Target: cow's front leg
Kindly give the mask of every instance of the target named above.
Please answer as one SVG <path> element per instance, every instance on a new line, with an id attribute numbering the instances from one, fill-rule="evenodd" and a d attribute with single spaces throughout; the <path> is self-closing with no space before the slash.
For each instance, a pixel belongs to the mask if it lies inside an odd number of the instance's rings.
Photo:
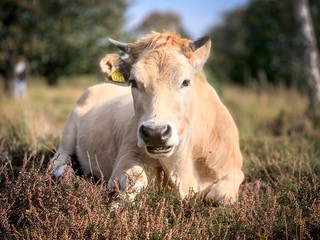
<path id="1" fill-rule="evenodd" d="M 211 186 L 209 193 L 206 195 L 205 199 L 208 200 L 212 199 L 214 201 L 219 204 L 232 204 L 236 202 L 238 197 L 238 195 L 239 187 L 242 182 L 244 178 L 244 173 L 240 170 L 239 169 L 231 171 L 223 177 L 217 182 Z"/>
<path id="2" fill-rule="evenodd" d="M 147 186 L 148 182 L 146 174 L 143 167 L 143 163 L 139 160 L 134 158 L 122 157 L 115 165 L 113 170 L 112 175 L 108 182 L 108 188 L 113 189 L 118 188 L 123 191 L 119 196 L 126 199 L 126 200 L 133 201 L 135 197 L 141 190 Z"/>

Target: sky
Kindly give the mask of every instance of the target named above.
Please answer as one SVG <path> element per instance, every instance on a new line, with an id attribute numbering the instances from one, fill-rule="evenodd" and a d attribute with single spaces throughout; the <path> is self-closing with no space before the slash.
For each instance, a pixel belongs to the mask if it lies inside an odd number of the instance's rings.
<path id="1" fill-rule="evenodd" d="M 171 11 L 177 13 L 181 18 L 183 26 L 190 35 L 190 36 L 195 38 L 203 36 L 212 27 L 222 22 L 223 16 L 224 13 L 237 7 L 245 5 L 248 0 L 157 0 L 132 0 L 127 15 L 128 25 L 128 29 L 135 27 L 152 11 Z"/>

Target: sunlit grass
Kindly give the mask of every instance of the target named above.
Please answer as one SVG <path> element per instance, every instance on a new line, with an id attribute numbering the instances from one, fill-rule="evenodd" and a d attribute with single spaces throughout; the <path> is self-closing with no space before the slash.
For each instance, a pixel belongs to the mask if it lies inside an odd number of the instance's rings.
<path id="1" fill-rule="evenodd" d="M 227 86 L 223 90 L 222 98 L 234 117 L 239 129 L 241 138 L 250 138 L 253 134 L 257 137 L 262 137 L 268 133 L 264 131 L 266 125 L 282 114 L 289 115 L 289 116 L 303 118 L 303 116 L 307 106 L 307 97 L 303 95 L 294 89 L 288 90 L 282 87 L 274 88 L 267 91 L 256 91 L 249 89 L 238 87 Z"/>
<path id="2" fill-rule="evenodd" d="M 61 132 L 65 121 L 68 114 L 77 100 L 79 98 L 86 88 L 98 82 L 97 78 L 90 76 L 83 76 L 66 79 L 62 79 L 57 87 L 48 87 L 42 79 L 28 79 L 28 95 L 27 99 L 20 99 L 8 98 L 3 95 L 1 96 L 0 107 L 0 115 L 2 116 L 1 121 L 3 125 L 1 130 L 5 132 L 5 121 L 12 123 L 15 122 L 23 122 L 26 126 L 27 130 L 31 136 L 30 137 L 34 140 L 30 141 L 36 145 L 36 138 L 51 134 L 57 136 L 61 135 Z"/>

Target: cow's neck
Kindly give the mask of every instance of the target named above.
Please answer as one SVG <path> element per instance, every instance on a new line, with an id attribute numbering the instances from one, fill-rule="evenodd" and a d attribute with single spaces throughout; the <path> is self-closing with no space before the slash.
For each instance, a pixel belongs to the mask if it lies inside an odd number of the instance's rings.
<path id="1" fill-rule="evenodd" d="M 183 139 L 180 143 L 178 148 L 176 152 L 172 157 L 164 159 L 159 160 L 170 181 L 172 185 L 176 186 L 179 189 L 181 196 L 187 196 L 191 189 L 195 191 L 199 191 L 199 187 L 195 178 L 197 178 L 197 174 L 194 170 L 193 160 L 192 157 L 192 153 L 190 150 L 190 143 L 187 139 Z"/>
<path id="2" fill-rule="evenodd" d="M 212 87 L 207 83 L 205 75 L 200 73 L 198 76 L 197 83 L 195 87 L 195 94 L 194 99 L 196 99 L 195 104 L 196 104 L 195 109 L 194 118 L 191 124 L 190 128 L 190 132 L 188 141 L 192 142 L 191 148 L 193 152 L 193 158 L 201 157 L 202 151 L 206 152 L 206 148 L 208 144 L 208 141 L 211 137 L 212 131 L 214 127 L 216 119 L 216 114 L 215 109 L 218 104 L 219 98 Z"/>
<path id="3" fill-rule="evenodd" d="M 171 158 L 159 160 L 161 164 L 168 176 L 172 184 L 175 184 L 179 189 L 181 196 L 186 196 L 192 188 L 194 192 L 204 191 L 216 176 L 214 172 L 204 174 L 201 172 L 209 170 L 207 168 L 203 169 L 199 169 L 199 166 L 205 166 L 208 157 L 210 157 L 210 152 L 213 151 L 212 144 L 207 144 L 212 140 L 214 131 L 213 131 L 216 119 L 215 110 L 216 105 L 220 100 L 215 92 L 208 84 L 203 74 L 199 74 L 199 82 L 196 87 L 195 96 L 197 106 L 194 113 L 195 117 L 191 123 L 189 129 L 185 135 L 181 140 L 178 148 L 175 154 Z M 202 177 L 209 175 L 209 179 Z M 198 164 L 200 162 L 203 164 Z"/>

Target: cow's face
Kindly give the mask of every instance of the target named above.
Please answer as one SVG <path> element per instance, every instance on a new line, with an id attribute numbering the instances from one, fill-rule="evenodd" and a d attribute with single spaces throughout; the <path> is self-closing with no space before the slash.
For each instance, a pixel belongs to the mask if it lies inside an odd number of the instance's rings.
<path id="1" fill-rule="evenodd" d="M 185 56 L 175 51 L 163 50 L 153 50 L 142 55 L 133 66 L 130 75 L 129 82 L 131 86 L 135 110 L 137 116 L 139 120 L 139 125 L 137 135 L 139 147 L 145 148 L 147 153 L 151 156 L 156 156 L 167 157 L 171 155 L 186 131 L 191 122 L 194 105 L 191 99 L 195 96 L 192 93 L 192 78 L 194 73 L 192 67 Z"/>
<path id="2" fill-rule="evenodd" d="M 204 63 L 207 59 L 210 47 L 210 40 L 204 55 L 202 52 L 192 53 L 209 41 L 207 40 L 202 43 L 197 49 L 192 49 L 187 56 L 180 48 L 164 46 L 157 48 L 145 49 L 130 62 L 125 62 L 119 58 L 115 63 L 122 66 L 122 68 L 129 69 L 129 73 L 123 73 L 129 76 L 127 77 L 115 79 L 119 83 L 128 84 L 131 86 L 134 105 L 136 116 L 138 120 L 137 141 L 138 147 L 145 149 L 146 153 L 150 156 L 155 158 L 160 157 L 170 157 L 175 151 L 181 140 L 187 134 L 193 118 L 194 118 L 197 99 L 195 87 L 196 83 L 194 77 L 201 70 Z M 106 57 L 100 63 L 103 71 L 110 77 L 114 71 L 118 73 L 120 68 L 112 69 L 116 64 L 106 64 Z M 106 71 L 106 65 L 112 70 Z"/>

